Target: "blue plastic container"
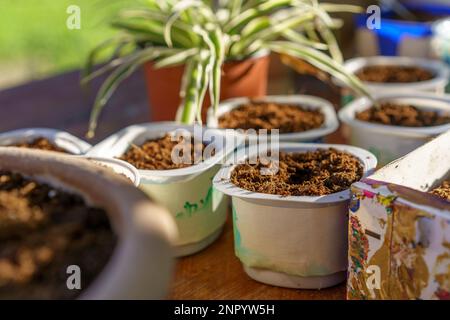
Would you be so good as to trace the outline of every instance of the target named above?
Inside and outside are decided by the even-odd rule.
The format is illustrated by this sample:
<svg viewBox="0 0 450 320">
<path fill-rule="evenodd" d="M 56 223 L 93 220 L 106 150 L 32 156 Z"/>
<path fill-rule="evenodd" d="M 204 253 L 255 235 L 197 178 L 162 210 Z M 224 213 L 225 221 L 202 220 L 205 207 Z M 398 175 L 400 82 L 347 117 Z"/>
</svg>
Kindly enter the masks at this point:
<svg viewBox="0 0 450 320">
<path fill-rule="evenodd" d="M 381 15 L 381 28 L 379 29 L 369 30 L 376 36 L 378 48 L 378 52 L 374 52 L 373 55 L 394 56 L 401 55 L 399 49 L 401 42 L 408 38 L 419 39 L 430 39 L 433 34 L 433 22 L 423 22 L 399 20 L 394 19 L 394 12 L 389 10 L 382 10 Z M 430 14 L 437 17 L 443 17 L 450 16 L 450 3 L 446 5 L 442 4 L 418 3 L 412 4 L 405 4 L 405 7 L 411 11 L 416 12 L 422 12 Z M 355 22 L 358 29 L 364 29 L 368 30 L 366 22 L 370 15 L 364 14 L 360 14 L 355 16 Z M 410 56 L 415 56 L 412 52 Z"/>
</svg>

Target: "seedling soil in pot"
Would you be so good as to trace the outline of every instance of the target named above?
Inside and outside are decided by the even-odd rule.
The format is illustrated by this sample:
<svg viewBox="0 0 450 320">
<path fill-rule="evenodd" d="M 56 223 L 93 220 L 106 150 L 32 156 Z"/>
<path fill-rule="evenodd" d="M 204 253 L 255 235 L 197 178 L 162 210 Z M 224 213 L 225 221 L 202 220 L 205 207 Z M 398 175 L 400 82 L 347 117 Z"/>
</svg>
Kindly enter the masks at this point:
<svg viewBox="0 0 450 320">
<path fill-rule="evenodd" d="M 375 66 L 367 66 L 357 71 L 356 75 L 360 80 L 368 82 L 379 83 L 409 83 L 420 82 L 430 80 L 436 76 L 430 71 L 419 67 L 411 66 L 402 66 L 380 65 Z"/>
<path fill-rule="evenodd" d="M 219 127 L 229 129 L 242 129 L 244 130 L 253 129 L 257 130 L 262 129 L 272 130 L 270 129 L 279 129 L 279 133 L 287 133 L 302 132 L 314 129 L 319 128 L 324 124 L 325 117 L 320 110 L 315 110 L 305 107 L 301 107 L 294 105 L 273 103 L 257 102 L 250 102 L 250 103 L 242 105 L 219 117 Z"/>
<path fill-rule="evenodd" d="M 11 145 L 10 146 L 18 147 L 22 148 L 37 149 L 47 151 L 53 151 L 63 153 L 69 153 L 68 151 L 64 149 L 57 146 L 53 143 L 47 139 L 42 137 L 38 137 L 40 138 L 36 138 L 29 142 L 23 142 Z"/>
<path fill-rule="evenodd" d="M 428 127 L 442 125 L 450 123 L 450 115 L 444 115 L 437 111 L 420 109 L 411 105 L 388 103 L 383 103 L 376 107 L 372 107 L 356 114 L 355 116 L 358 120 L 386 125 L 410 127 Z"/>
<path fill-rule="evenodd" d="M 450 180 L 445 180 L 441 185 L 434 189 L 429 192 L 440 197 L 444 199 L 446 199 L 450 201 Z"/>
<path fill-rule="evenodd" d="M 331 148 L 329 149 L 319 149 L 315 151 L 292 153 L 279 152 L 279 168 L 277 173 L 270 175 L 265 175 L 261 174 L 261 169 L 268 166 L 263 164 L 259 161 L 255 164 L 246 163 L 236 166 L 231 175 L 231 182 L 237 186 L 248 191 L 285 196 L 322 196 L 342 191 L 348 189 L 352 183 L 360 180 L 363 174 L 363 167 L 360 160 L 348 153 Z"/>
<path fill-rule="evenodd" d="M 185 141 L 185 138 L 181 137 L 174 142 L 171 134 L 166 134 L 161 138 L 148 140 L 141 145 L 140 146 L 133 144 L 130 147 L 119 159 L 123 160 L 142 170 L 166 170 L 183 168 L 191 166 L 200 162 L 203 160 L 203 153 L 205 146 L 202 142 L 196 141 L 192 138 L 190 142 Z M 187 146 L 190 148 L 185 150 L 186 152 L 190 150 L 190 161 L 178 163 L 173 162 L 172 157 L 172 152 L 176 152 L 177 154 L 180 149 L 176 149 L 177 145 L 183 147 Z"/>
<path fill-rule="evenodd" d="M 117 240 L 112 230 L 106 212 L 101 209 L 88 206 L 79 195 L 66 192 L 24 177 L 16 173 L 0 171 L 0 299 L 74 299 L 83 292 L 101 272 L 113 253 Z M 81 289 L 69 290 L 67 283 L 70 274 L 66 269 L 72 265 L 78 266 L 80 271 Z"/>
</svg>

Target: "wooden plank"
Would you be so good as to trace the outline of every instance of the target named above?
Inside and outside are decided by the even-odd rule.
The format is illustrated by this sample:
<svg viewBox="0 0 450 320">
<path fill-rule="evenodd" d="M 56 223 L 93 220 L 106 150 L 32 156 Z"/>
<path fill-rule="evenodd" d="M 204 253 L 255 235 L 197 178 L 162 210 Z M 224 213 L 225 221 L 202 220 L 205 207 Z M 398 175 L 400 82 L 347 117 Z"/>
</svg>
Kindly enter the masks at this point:
<svg viewBox="0 0 450 320">
<path fill-rule="evenodd" d="M 254 300 L 281 299 L 292 300 L 331 299 L 335 300 L 340 299 L 345 299 L 345 284 L 326 289 L 318 290 L 299 290 L 280 288 L 262 284 L 253 280 L 246 275 L 238 258 L 234 255 L 232 222 L 229 218 L 223 233 L 219 239 L 212 245 L 203 251 L 192 256 L 182 258 L 178 260 L 174 279 L 169 297 L 171 299 L 245 299 Z"/>
</svg>

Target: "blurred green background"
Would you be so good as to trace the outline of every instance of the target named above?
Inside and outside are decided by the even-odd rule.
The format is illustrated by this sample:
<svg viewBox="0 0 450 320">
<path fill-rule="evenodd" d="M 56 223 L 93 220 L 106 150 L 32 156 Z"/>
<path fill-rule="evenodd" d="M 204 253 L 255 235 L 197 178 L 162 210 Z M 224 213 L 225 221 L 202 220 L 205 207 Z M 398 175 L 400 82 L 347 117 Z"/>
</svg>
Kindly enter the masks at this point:
<svg viewBox="0 0 450 320">
<path fill-rule="evenodd" d="M 108 21 L 115 12 L 128 1 L 122 0 L 0 0 L 0 89 L 29 81 L 80 68 L 89 52 L 95 45 L 113 34 L 113 30 L 108 27 Z M 81 30 L 69 30 L 66 25 L 69 15 L 66 11 L 69 5 L 76 5 L 80 7 L 81 17 Z"/>
</svg>

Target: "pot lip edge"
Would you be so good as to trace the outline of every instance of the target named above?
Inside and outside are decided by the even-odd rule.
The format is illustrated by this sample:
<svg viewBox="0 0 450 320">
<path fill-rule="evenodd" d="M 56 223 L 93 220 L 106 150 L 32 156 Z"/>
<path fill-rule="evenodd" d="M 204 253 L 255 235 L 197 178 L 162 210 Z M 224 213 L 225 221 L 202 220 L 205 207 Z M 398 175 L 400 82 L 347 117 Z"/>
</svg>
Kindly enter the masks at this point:
<svg viewBox="0 0 450 320">
<path fill-rule="evenodd" d="M 438 60 L 417 57 L 395 56 L 379 56 L 356 57 L 346 60 L 343 65 L 346 70 L 352 74 L 366 66 L 371 65 L 379 65 L 386 64 L 390 65 L 407 66 L 411 65 L 420 67 L 431 71 L 435 73 L 435 77 L 425 81 L 405 83 L 377 83 L 365 81 L 361 81 L 370 89 L 375 90 L 379 90 L 388 88 L 392 90 L 422 90 L 447 84 L 449 82 L 450 72 L 450 67 L 443 62 Z M 343 87 L 348 87 L 339 80 L 333 77 L 333 82 L 337 85 Z"/>
<path fill-rule="evenodd" d="M 233 164 L 222 167 L 213 178 L 213 186 L 220 191 L 229 196 L 244 199 L 258 201 L 270 201 L 291 203 L 295 205 L 296 203 L 307 204 L 313 206 L 323 206 L 350 200 L 350 187 L 342 191 L 322 196 L 288 196 L 284 197 L 280 195 L 268 194 L 249 191 L 236 186 L 230 181 L 229 176 L 237 164 Z M 341 144 L 297 143 L 282 142 L 279 149 L 297 149 L 298 151 L 334 148 L 347 152 L 358 158 L 364 167 L 363 174 L 360 180 L 369 177 L 375 170 L 377 163 L 376 157 L 370 152 L 361 148 L 353 146 Z"/>
<path fill-rule="evenodd" d="M 251 60 L 256 60 L 262 58 L 268 57 L 273 52 L 269 49 L 261 49 L 256 52 L 252 54 L 249 56 L 239 59 L 235 59 L 225 60 L 224 64 L 229 63 L 238 63 Z"/>
<path fill-rule="evenodd" d="M 140 184 L 141 176 L 140 178 L 139 170 L 131 164 L 125 161 L 115 158 L 103 157 L 97 156 L 77 155 L 73 157 L 76 157 L 89 160 L 95 162 L 106 163 L 110 164 L 119 166 L 130 172 L 134 179 L 130 179 L 137 188 Z M 105 164 L 105 167 L 109 165 Z"/>
<path fill-rule="evenodd" d="M 373 104 L 368 97 L 359 97 L 342 108 L 338 113 L 338 117 L 340 121 L 352 127 L 368 129 L 374 131 L 386 133 L 390 135 L 405 135 L 409 136 L 414 135 L 420 137 L 427 137 L 431 135 L 436 135 L 444 132 L 450 129 L 450 124 L 445 124 L 437 126 L 425 127 L 409 127 L 379 124 L 359 120 L 355 118 L 356 109 L 369 108 Z M 443 95 L 441 96 L 429 93 L 386 93 L 374 95 L 375 100 L 391 99 L 393 100 L 414 99 L 431 100 L 437 102 L 445 103 L 449 104 L 449 113 L 450 111 L 450 95 Z"/>
<path fill-rule="evenodd" d="M 225 134 L 219 130 L 196 124 L 192 125 L 181 124 L 174 121 L 162 121 L 160 122 L 150 122 L 132 125 L 112 134 L 96 145 L 95 144 L 85 156 L 97 156 L 110 158 L 115 156 L 109 155 L 101 155 L 97 149 L 102 148 L 102 144 L 107 144 L 112 140 L 112 146 L 129 141 L 135 140 L 147 132 L 151 132 L 152 134 L 160 128 L 166 133 L 173 132 L 177 130 L 187 130 L 192 133 L 197 128 L 201 128 L 202 131 L 206 129 L 212 130 L 225 139 L 237 138 L 237 147 L 243 142 L 241 137 L 237 135 L 232 136 Z M 222 161 L 229 154 L 233 151 L 229 147 L 223 148 L 212 157 L 200 163 L 183 168 L 166 170 L 149 170 L 137 169 L 140 176 L 140 180 L 142 184 L 164 184 L 174 182 L 188 181 L 206 172 Z M 169 181 L 160 182 L 159 179 L 169 179 Z M 115 140 L 118 136 L 119 140 Z M 159 135 L 162 134 L 160 130 Z"/>
<path fill-rule="evenodd" d="M 321 138 L 336 131 L 339 127 L 339 122 L 337 114 L 331 102 L 321 97 L 303 94 L 296 94 L 294 95 L 267 95 L 260 97 L 237 97 L 228 99 L 221 102 L 218 107 L 218 117 L 229 112 L 233 109 L 239 107 L 240 104 L 248 102 L 252 100 L 258 100 L 278 103 L 282 103 L 283 100 L 288 100 L 288 103 L 301 107 L 305 103 L 301 101 L 307 100 L 306 104 L 310 103 L 314 104 L 317 109 L 322 109 L 322 112 L 326 118 L 323 126 L 302 132 L 279 133 L 280 143 L 284 139 L 292 141 L 308 141 Z M 218 128 L 216 120 L 213 115 L 214 109 L 210 106 L 207 111 L 207 119 L 206 123 L 207 127 L 220 130 L 228 130 L 225 128 Z M 227 109 L 222 112 L 219 110 L 221 109 Z M 298 100 L 296 101 L 289 101 L 291 100 Z"/>
<path fill-rule="evenodd" d="M 262 59 L 268 57 L 269 57 L 272 52 L 271 50 L 267 49 L 261 49 L 249 56 L 239 59 L 232 59 L 228 60 L 228 59 L 224 60 L 223 65 L 224 66 L 228 64 L 235 64 L 244 62 L 248 61 L 252 61 Z M 179 64 L 181 65 L 177 65 L 169 67 L 160 68 L 161 70 L 165 69 L 178 67 L 183 66 L 185 65 L 183 64 Z M 149 61 L 144 64 L 144 66 L 149 65 L 153 65 L 154 63 L 153 61 Z"/>
<path fill-rule="evenodd" d="M 52 128 L 42 127 L 30 127 L 26 128 L 21 128 L 8 131 L 0 133 L 0 141 L 8 139 L 20 139 L 20 137 L 27 138 L 27 137 L 32 138 L 43 137 L 49 140 L 56 145 L 70 152 L 70 150 L 68 150 L 63 146 L 57 142 L 57 139 L 63 139 L 77 147 L 79 150 L 79 154 L 71 154 L 74 155 L 83 155 L 87 153 L 92 148 L 91 144 L 72 134 L 66 131 Z M 5 145 L 0 145 L 1 146 L 7 146 Z"/>
</svg>

